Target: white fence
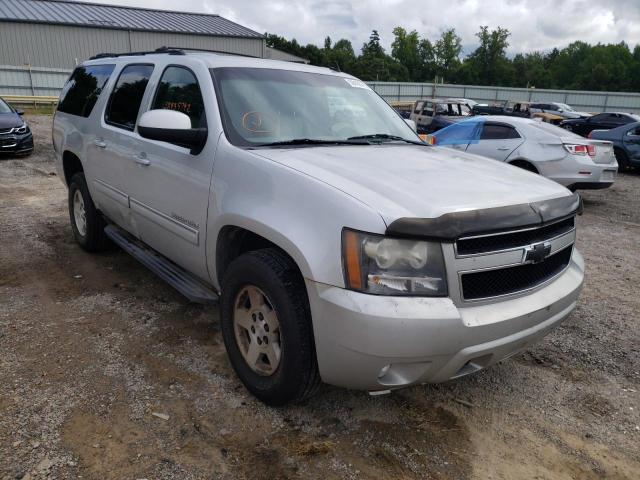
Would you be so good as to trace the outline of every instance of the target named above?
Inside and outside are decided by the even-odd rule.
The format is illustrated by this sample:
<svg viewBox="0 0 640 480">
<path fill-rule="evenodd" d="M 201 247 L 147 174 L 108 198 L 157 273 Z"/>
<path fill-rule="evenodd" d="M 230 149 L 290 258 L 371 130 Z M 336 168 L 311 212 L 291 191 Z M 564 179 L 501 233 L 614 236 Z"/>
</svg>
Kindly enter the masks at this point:
<svg viewBox="0 0 640 480">
<path fill-rule="evenodd" d="M 557 102 L 565 103 L 573 107 L 577 110 L 590 112 L 615 111 L 640 112 L 640 93 L 602 92 L 516 88 L 481 86 L 423 83 L 377 82 L 367 82 L 369 86 L 388 101 L 412 101 L 423 98 L 445 97 L 468 98 L 484 103 L 498 102 L 507 100 L 518 101 Z"/>
<path fill-rule="evenodd" d="M 614 111 L 640 112 L 640 93 L 601 92 L 536 89 L 421 83 L 366 82 L 387 101 L 414 101 L 421 98 L 446 97 L 469 98 L 483 103 L 510 100 L 521 101 L 561 102 L 571 105 L 578 110 L 591 112 Z M 0 95 L 57 96 L 72 70 L 22 66 L 0 66 Z"/>
</svg>

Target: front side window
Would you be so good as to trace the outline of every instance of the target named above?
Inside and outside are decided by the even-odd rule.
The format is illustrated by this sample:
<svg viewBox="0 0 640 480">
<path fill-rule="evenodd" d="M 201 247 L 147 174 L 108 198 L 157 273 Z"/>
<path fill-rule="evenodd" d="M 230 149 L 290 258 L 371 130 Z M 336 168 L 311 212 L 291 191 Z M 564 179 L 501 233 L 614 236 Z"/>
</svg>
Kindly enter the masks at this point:
<svg viewBox="0 0 640 480">
<path fill-rule="evenodd" d="M 378 138 L 398 137 L 394 140 L 419 141 L 417 135 L 389 105 L 361 81 L 336 75 L 274 69 L 221 67 L 212 71 L 226 135 L 231 143 L 242 146 L 257 146 L 302 139 L 320 142 L 337 142 L 354 141 L 358 137 L 374 135 Z"/>
<path fill-rule="evenodd" d="M 414 113 L 416 114 L 420 114 L 423 108 L 424 104 L 424 102 L 422 101 L 418 101 L 415 106 Z"/>
<path fill-rule="evenodd" d="M 197 128 L 206 125 L 204 104 L 200 88 L 196 78 L 192 72 L 186 68 L 173 66 L 167 68 L 164 72 L 160 81 L 152 107 L 152 109 L 166 109 L 179 111 L 189 116 L 192 128 Z"/>
<path fill-rule="evenodd" d="M 103 65 L 97 65 L 85 66 L 76 68 L 62 90 L 57 110 L 66 113 L 87 118 L 89 117 L 97 101 L 112 73 L 115 67 L 112 63 Z"/>
<path fill-rule="evenodd" d="M 132 131 L 134 131 L 141 104 L 148 82 L 153 70 L 153 65 L 128 65 L 121 72 L 117 82 L 113 90 L 105 116 L 106 122 L 117 127 Z"/>
</svg>

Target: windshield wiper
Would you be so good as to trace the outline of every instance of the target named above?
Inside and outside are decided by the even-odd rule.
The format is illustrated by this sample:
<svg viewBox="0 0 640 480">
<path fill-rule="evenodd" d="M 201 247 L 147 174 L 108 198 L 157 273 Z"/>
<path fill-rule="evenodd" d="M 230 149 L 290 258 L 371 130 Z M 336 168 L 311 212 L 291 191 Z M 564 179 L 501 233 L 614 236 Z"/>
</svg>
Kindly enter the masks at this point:
<svg viewBox="0 0 640 480">
<path fill-rule="evenodd" d="M 358 139 L 336 140 L 328 140 L 308 138 L 299 138 L 295 139 L 266 143 L 254 145 L 254 147 L 288 146 L 305 145 L 368 145 L 370 142 L 362 141 L 358 141 Z"/>
<path fill-rule="evenodd" d="M 425 143 L 420 141 L 407 139 L 403 137 L 399 136 L 382 133 L 378 133 L 376 134 L 365 135 L 350 137 L 346 140 L 352 141 L 353 140 L 378 140 L 382 141 L 386 140 L 391 141 L 401 141 L 412 144 L 421 145 L 425 145 Z"/>
</svg>

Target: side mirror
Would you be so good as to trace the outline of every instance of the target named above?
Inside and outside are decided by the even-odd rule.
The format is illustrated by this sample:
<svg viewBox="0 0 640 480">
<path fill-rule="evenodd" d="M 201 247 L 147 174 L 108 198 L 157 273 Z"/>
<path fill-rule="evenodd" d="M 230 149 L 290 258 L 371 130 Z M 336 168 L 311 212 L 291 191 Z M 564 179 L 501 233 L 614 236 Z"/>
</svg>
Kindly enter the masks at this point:
<svg viewBox="0 0 640 480">
<path fill-rule="evenodd" d="M 415 132 L 417 132 L 417 127 L 416 122 L 410 119 L 404 119 L 404 120 L 409 127 Z"/>
<path fill-rule="evenodd" d="M 19 116 L 23 116 L 25 112 L 22 110 L 17 110 L 15 111 Z"/>
<path fill-rule="evenodd" d="M 147 139 L 165 142 L 190 149 L 192 154 L 196 155 L 202 151 L 206 142 L 208 132 L 206 128 L 191 128 L 191 119 L 184 113 L 172 110 L 160 109 L 145 112 L 141 117 L 138 126 L 138 132 L 142 137 Z"/>
</svg>

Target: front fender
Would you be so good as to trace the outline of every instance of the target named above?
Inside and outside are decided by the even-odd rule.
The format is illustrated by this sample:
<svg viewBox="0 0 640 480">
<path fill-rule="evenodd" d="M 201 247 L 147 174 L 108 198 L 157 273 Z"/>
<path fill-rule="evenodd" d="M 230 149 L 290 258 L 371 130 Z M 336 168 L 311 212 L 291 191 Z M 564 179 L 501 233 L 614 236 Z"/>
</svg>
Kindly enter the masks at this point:
<svg viewBox="0 0 640 480">
<path fill-rule="evenodd" d="M 306 279 L 334 286 L 344 287 L 341 252 L 341 234 L 344 227 L 383 234 L 387 228 L 379 213 L 355 198 L 315 178 L 284 165 L 230 145 L 223 136 L 220 141 L 214 164 L 207 229 L 207 262 L 212 283 L 219 288 L 216 264 L 216 247 L 220 231 L 226 226 L 235 226 L 243 228 L 263 237 L 280 247 L 292 257 Z"/>
</svg>

